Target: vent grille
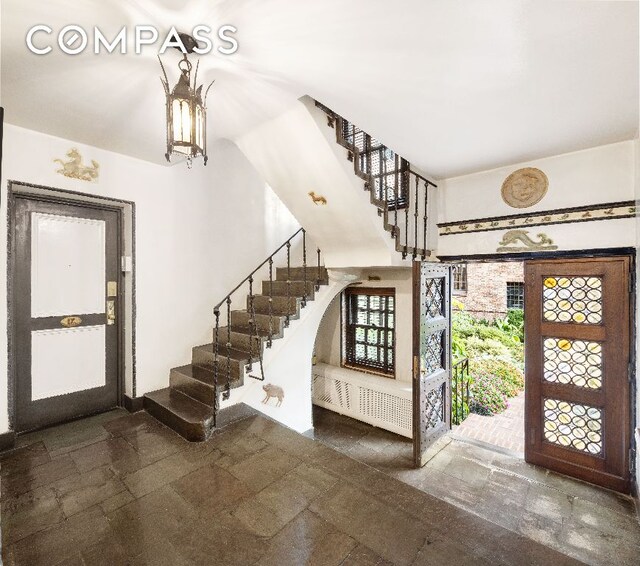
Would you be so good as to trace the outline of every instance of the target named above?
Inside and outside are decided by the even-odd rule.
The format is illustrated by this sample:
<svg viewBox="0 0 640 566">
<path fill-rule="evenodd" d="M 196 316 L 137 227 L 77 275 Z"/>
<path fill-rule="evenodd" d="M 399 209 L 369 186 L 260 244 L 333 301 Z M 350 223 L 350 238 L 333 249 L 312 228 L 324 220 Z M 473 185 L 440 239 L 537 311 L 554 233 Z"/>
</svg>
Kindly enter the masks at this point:
<svg viewBox="0 0 640 566">
<path fill-rule="evenodd" d="M 348 382 L 347 378 L 342 379 L 314 373 L 313 378 L 313 403 L 317 405 L 340 413 L 353 418 L 407 437 L 412 439 L 412 401 L 410 396 L 397 395 L 376 389 L 376 383 L 372 381 L 371 386 Z"/>
</svg>

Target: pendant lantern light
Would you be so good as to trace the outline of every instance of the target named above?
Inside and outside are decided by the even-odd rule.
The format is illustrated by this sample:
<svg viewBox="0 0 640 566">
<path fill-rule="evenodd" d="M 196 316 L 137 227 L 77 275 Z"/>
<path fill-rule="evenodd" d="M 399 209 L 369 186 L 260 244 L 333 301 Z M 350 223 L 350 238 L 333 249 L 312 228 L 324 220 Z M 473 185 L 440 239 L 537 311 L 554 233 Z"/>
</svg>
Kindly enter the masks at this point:
<svg viewBox="0 0 640 566">
<path fill-rule="evenodd" d="M 215 81 L 208 85 L 203 97 L 202 92 L 204 85 L 197 86 L 197 80 L 199 61 L 196 66 L 192 84 L 191 78 L 192 64 L 189 60 L 187 53 L 193 53 L 193 48 L 198 45 L 193 38 L 185 34 L 180 34 L 180 38 L 187 52 L 183 56 L 178 65 L 180 76 L 177 83 L 173 89 L 169 89 L 169 81 L 162 60 L 158 56 L 164 78 L 161 78 L 166 97 L 166 116 L 167 150 L 165 156 L 168 162 L 173 155 L 186 157 L 188 167 L 191 168 L 193 159 L 202 156 L 206 166 L 208 160 L 206 142 L 207 134 L 206 125 L 206 100 L 209 90 Z"/>
</svg>

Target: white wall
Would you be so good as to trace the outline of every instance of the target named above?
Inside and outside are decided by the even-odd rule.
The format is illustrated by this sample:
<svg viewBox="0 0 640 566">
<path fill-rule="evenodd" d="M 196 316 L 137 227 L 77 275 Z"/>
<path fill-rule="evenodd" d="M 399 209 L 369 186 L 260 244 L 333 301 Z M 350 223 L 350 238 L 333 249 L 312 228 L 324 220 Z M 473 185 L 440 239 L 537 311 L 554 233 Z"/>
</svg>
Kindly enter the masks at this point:
<svg viewBox="0 0 640 566">
<path fill-rule="evenodd" d="M 447 179 L 439 183 L 438 223 L 452 222 L 574 207 L 580 206 L 633 200 L 635 196 L 634 189 L 634 142 L 623 142 L 500 168 L 480 173 Z M 602 221 L 536 226 L 528 229 L 534 239 L 539 232 L 543 232 L 552 238 L 560 250 L 636 246 L 636 232 L 633 218 Z M 500 191 L 503 182 L 510 173 L 522 167 L 537 167 L 545 173 L 549 180 L 549 188 L 545 197 L 537 204 L 527 209 L 515 209 L 503 202 Z M 438 236 L 437 255 L 494 254 L 506 230 Z"/>
<path fill-rule="evenodd" d="M 396 343 L 395 347 L 396 363 L 396 380 L 404 382 L 411 382 L 412 378 L 412 273 L 411 268 L 389 268 L 385 269 L 372 269 L 362 270 L 361 274 L 356 281 L 363 287 L 391 287 L 396 289 Z M 341 300 L 339 294 L 331 302 L 321 322 L 316 339 L 316 355 L 318 363 L 324 363 L 335 366 L 341 366 Z M 380 277 L 380 281 L 369 281 L 369 276 L 375 276 Z"/>
<path fill-rule="evenodd" d="M 191 346 L 211 342 L 212 307 L 258 264 L 298 228 L 298 223 L 231 142 L 218 142 L 209 149 L 210 161 L 206 169 L 198 159 L 190 171 L 183 164 L 172 167 L 160 166 L 6 124 L 4 145 L 3 174 L 0 196 L 0 285 L 0 364 L 0 432 L 8 429 L 6 319 L 6 222 L 7 180 L 13 180 L 134 201 L 136 205 L 137 366 L 137 395 L 168 386 L 169 368 L 189 363 Z M 94 184 L 67 178 L 55 173 L 54 158 L 62 158 L 71 147 L 78 147 L 86 162 L 94 159 L 100 163 L 100 181 Z"/>
</svg>

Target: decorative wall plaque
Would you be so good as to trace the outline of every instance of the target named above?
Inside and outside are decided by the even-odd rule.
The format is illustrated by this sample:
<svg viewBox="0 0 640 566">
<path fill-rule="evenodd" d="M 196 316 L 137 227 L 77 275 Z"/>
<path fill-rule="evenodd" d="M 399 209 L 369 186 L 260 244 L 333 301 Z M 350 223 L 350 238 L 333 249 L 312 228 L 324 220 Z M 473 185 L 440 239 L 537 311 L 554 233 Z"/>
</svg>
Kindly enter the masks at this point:
<svg viewBox="0 0 640 566">
<path fill-rule="evenodd" d="M 554 244 L 553 240 L 544 233 L 537 234 L 537 242 L 530 238 L 527 230 L 512 230 L 505 233 L 496 251 L 499 253 L 535 251 L 550 251 L 557 250 L 558 246 Z"/>
<path fill-rule="evenodd" d="M 311 197 L 311 198 L 314 204 L 317 205 L 327 205 L 327 201 L 325 197 L 321 195 L 316 195 L 314 191 L 312 191 L 307 194 Z"/>
<path fill-rule="evenodd" d="M 268 383 L 262 386 L 265 393 L 265 397 L 262 402 L 264 404 L 268 404 L 269 400 L 273 397 L 277 399 L 275 406 L 278 407 L 282 404 L 284 397 L 284 392 L 282 388 L 272 384 Z"/>
<path fill-rule="evenodd" d="M 510 174 L 503 183 L 501 192 L 504 202 L 510 206 L 516 208 L 527 208 L 536 204 L 546 195 L 548 188 L 548 179 L 544 172 L 536 168 L 522 168 Z"/>
<path fill-rule="evenodd" d="M 73 148 L 68 151 L 66 155 L 69 159 L 66 161 L 59 159 L 53 159 L 54 163 L 58 163 L 62 166 L 55 171 L 67 177 L 92 182 L 97 182 L 99 175 L 99 163 L 92 159 L 91 166 L 84 165 L 82 161 L 82 157 L 80 153 L 77 149 Z"/>
</svg>

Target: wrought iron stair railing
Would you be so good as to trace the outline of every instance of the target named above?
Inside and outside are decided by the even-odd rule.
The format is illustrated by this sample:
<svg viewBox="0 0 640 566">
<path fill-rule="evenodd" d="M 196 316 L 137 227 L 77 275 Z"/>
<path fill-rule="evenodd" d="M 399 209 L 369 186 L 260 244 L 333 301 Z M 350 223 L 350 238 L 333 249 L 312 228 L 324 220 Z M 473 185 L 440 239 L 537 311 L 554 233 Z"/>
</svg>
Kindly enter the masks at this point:
<svg viewBox="0 0 640 566">
<path fill-rule="evenodd" d="M 455 362 L 452 369 L 451 382 L 451 423 L 454 425 L 459 425 L 466 419 L 470 411 L 470 383 L 469 362 L 469 358 L 463 358 Z"/>
<path fill-rule="evenodd" d="M 321 249 L 317 248 L 315 254 L 315 265 L 308 265 L 307 242 L 306 230 L 300 228 L 247 276 L 224 298 L 213 309 L 215 320 L 213 343 L 213 374 L 215 395 L 213 409 L 213 418 L 214 426 L 219 407 L 219 392 L 220 377 L 225 378 L 222 399 L 229 399 L 232 379 L 231 362 L 234 353 L 232 347 L 233 295 L 248 284 L 247 307 L 247 322 L 249 338 L 248 367 L 258 361 L 260 369 L 260 377 L 249 374 L 250 377 L 264 381 L 263 354 L 263 346 L 271 348 L 274 337 L 280 334 L 282 327 L 287 328 L 294 313 L 305 307 L 313 292 L 319 290 L 321 284 L 326 282 L 323 273 L 327 274 L 322 265 Z M 274 266 L 276 257 L 286 254 L 286 266 L 278 268 L 287 271 L 285 280 L 274 278 Z M 267 301 L 267 312 L 258 316 L 267 317 L 266 324 L 259 328 L 256 314 L 256 303 L 258 299 Z M 302 267 L 292 267 L 292 246 L 301 238 Z M 263 293 L 259 295 L 254 292 L 255 277 L 265 266 L 268 270 L 268 278 L 263 281 Z M 286 299 L 284 307 L 280 307 L 279 312 L 275 312 L 273 299 Z M 227 327 L 221 332 L 221 315 L 224 311 Z M 280 295 L 273 294 L 276 286 L 280 285 Z M 287 292 L 282 293 L 282 282 Z M 221 358 L 227 358 L 221 364 Z M 265 286 L 269 293 L 264 292 Z"/>
<path fill-rule="evenodd" d="M 429 187 L 437 188 L 436 184 L 412 170 L 410 162 L 355 125 L 317 101 L 315 105 L 326 113 L 329 126 L 335 129 L 337 143 L 348 150 L 348 157 L 353 164 L 355 174 L 365 181 L 365 190 L 369 191 L 372 203 L 378 208 L 378 212 L 383 218 L 385 229 L 390 232 L 395 241 L 396 250 L 402 254 L 403 259 L 408 257 L 426 259 L 430 254 L 428 247 L 428 229 Z"/>
</svg>

